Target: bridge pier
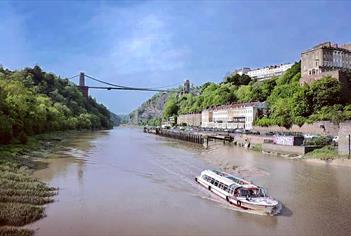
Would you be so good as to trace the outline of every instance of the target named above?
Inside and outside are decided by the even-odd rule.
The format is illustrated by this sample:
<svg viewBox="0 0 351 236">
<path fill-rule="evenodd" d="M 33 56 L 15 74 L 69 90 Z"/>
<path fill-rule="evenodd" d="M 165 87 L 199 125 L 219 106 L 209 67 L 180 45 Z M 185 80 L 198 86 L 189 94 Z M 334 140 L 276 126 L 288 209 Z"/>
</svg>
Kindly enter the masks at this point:
<svg viewBox="0 0 351 236">
<path fill-rule="evenodd" d="M 89 88 L 88 86 L 85 86 L 85 76 L 84 72 L 80 72 L 79 81 L 79 87 L 81 91 L 82 92 L 84 97 L 88 97 L 89 96 L 88 92 Z"/>
</svg>

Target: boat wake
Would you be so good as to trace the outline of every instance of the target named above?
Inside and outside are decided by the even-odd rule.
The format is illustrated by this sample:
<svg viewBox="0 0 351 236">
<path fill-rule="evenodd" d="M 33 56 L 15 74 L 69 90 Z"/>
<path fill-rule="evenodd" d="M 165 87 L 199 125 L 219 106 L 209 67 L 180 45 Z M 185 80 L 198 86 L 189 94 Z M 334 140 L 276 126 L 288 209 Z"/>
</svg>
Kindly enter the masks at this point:
<svg viewBox="0 0 351 236">
<path fill-rule="evenodd" d="M 174 190 L 181 190 L 190 195 L 198 198 L 210 201 L 214 203 L 221 208 L 238 212 L 243 212 L 258 215 L 267 215 L 267 213 L 249 209 L 245 209 L 234 205 L 229 203 L 220 197 L 213 193 L 208 191 L 207 189 L 197 183 L 194 179 L 196 175 L 202 168 L 188 163 L 184 160 L 170 158 L 164 157 L 166 158 L 159 158 L 156 160 L 150 160 L 154 166 L 156 166 L 161 170 L 165 172 L 169 176 L 175 177 L 178 181 L 174 182 L 162 181 L 167 182 L 167 186 Z M 281 206 L 277 211 L 277 212 L 271 215 L 275 215 L 279 213 L 281 209 Z"/>
<path fill-rule="evenodd" d="M 268 215 L 273 216 L 277 215 L 281 212 L 282 208 L 282 204 L 280 203 L 278 207 L 274 213 L 273 214 L 269 214 L 262 212 L 254 210 L 249 209 L 245 209 L 241 207 L 239 207 L 229 203 L 215 194 L 211 192 L 210 193 L 207 189 L 200 185 L 196 183 L 196 184 L 201 190 L 204 194 L 190 194 L 195 197 L 196 197 L 216 203 L 217 205 L 218 206 L 225 209 L 234 211 L 239 212 L 250 213 L 250 214 L 266 216 Z"/>
</svg>

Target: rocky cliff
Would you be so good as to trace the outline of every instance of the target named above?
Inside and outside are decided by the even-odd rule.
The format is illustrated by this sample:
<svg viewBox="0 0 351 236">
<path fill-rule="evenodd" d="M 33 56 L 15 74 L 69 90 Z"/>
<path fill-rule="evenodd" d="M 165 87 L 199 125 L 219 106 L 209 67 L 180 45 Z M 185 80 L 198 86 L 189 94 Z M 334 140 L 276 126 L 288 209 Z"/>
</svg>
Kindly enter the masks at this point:
<svg viewBox="0 0 351 236">
<path fill-rule="evenodd" d="M 160 118 L 162 117 L 162 113 L 163 107 L 170 93 L 157 93 L 145 102 L 138 108 L 130 113 L 130 123 L 133 124 L 140 124 L 154 118 Z"/>
</svg>

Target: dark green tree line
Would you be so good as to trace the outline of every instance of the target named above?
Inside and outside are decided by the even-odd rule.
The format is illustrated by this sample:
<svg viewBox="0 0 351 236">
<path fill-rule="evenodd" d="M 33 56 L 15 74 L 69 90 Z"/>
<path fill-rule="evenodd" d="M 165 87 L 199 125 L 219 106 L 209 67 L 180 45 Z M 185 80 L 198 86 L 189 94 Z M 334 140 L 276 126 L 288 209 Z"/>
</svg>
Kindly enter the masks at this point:
<svg viewBox="0 0 351 236">
<path fill-rule="evenodd" d="M 99 104 L 91 97 L 85 98 L 77 87 L 66 79 L 62 79 L 50 73 L 43 72 L 38 65 L 33 68 L 28 68 L 18 71 L 11 71 L 6 69 L 0 68 L 0 144 L 6 144 L 17 139 L 22 142 L 26 142 L 26 136 L 52 131 L 75 129 L 103 129 L 112 127 L 112 122 L 110 118 L 110 113 L 104 105 Z"/>
</svg>

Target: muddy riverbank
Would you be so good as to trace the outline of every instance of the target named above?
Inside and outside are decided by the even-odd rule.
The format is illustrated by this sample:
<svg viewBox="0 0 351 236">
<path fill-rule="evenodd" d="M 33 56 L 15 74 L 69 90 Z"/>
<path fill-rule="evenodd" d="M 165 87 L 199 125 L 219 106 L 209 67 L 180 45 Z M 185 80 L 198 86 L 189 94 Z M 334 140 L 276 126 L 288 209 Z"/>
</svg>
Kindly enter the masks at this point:
<svg viewBox="0 0 351 236">
<path fill-rule="evenodd" d="M 346 235 L 351 229 L 348 220 L 351 213 L 351 190 L 347 187 L 351 174 L 349 167 L 327 166 L 276 157 L 220 143 L 215 144 L 206 149 L 200 145 L 192 144 L 144 133 L 140 129 L 119 128 L 89 136 L 82 136 L 71 143 L 66 153 L 55 154 L 65 158 L 48 160 L 48 168 L 35 172 L 36 177 L 52 186 L 60 187 L 60 194 L 55 197 L 56 201 L 48 206 L 46 211 L 47 217 L 28 226 L 35 231 L 37 235 L 74 235 L 289 235 Z M 250 214 L 234 209 L 224 201 L 209 192 L 194 182 L 194 177 L 207 168 L 219 168 L 228 172 L 240 175 L 268 189 L 269 193 L 284 204 L 284 208 L 280 215 L 272 217 Z"/>
<path fill-rule="evenodd" d="M 27 144 L 13 144 L 0 146 L 0 235 L 32 235 L 34 231 L 22 226 L 45 217 L 45 209 L 46 205 L 54 201 L 54 197 L 58 192 L 57 188 L 48 186 L 47 184 L 37 179 L 32 176 L 33 171 L 46 168 L 47 164 L 46 161 L 51 153 L 57 153 L 64 152 L 68 143 L 75 137 L 80 135 L 83 132 L 74 131 L 70 132 L 61 132 L 51 133 L 34 136 L 29 139 Z"/>
</svg>

